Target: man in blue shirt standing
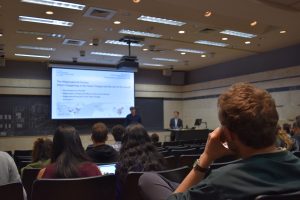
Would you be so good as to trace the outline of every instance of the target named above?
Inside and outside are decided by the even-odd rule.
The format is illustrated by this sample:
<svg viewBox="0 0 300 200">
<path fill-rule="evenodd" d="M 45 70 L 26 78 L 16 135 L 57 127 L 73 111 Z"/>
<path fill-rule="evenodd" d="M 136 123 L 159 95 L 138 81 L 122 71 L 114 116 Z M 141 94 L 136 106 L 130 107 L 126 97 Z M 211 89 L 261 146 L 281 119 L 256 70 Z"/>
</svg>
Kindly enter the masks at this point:
<svg viewBox="0 0 300 200">
<path fill-rule="evenodd" d="M 130 107 L 130 111 L 131 113 L 126 116 L 125 123 L 124 125 L 127 126 L 131 124 L 138 123 L 142 124 L 140 123 L 142 123 L 141 117 L 136 113 L 136 108 L 134 107 Z"/>
</svg>

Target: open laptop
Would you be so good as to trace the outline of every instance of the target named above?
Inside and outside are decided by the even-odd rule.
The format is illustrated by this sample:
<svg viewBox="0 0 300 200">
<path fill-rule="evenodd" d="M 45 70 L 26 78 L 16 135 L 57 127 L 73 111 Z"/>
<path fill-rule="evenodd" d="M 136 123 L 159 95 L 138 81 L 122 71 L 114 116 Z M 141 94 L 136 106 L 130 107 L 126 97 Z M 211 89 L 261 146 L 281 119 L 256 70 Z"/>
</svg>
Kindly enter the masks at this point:
<svg viewBox="0 0 300 200">
<path fill-rule="evenodd" d="M 102 175 L 111 174 L 115 174 L 116 168 L 116 164 L 114 163 L 112 164 L 99 164 L 98 167 L 102 174 Z"/>
</svg>

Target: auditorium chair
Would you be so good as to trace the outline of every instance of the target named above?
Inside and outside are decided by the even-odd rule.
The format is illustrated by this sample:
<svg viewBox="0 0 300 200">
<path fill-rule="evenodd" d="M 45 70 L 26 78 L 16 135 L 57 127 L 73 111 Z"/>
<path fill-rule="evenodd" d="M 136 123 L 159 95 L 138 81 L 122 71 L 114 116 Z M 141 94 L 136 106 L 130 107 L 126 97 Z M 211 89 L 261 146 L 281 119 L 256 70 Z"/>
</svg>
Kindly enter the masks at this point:
<svg viewBox="0 0 300 200">
<path fill-rule="evenodd" d="M 299 200 L 300 198 L 300 189 L 299 191 L 287 193 L 275 194 L 264 195 L 260 195 L 255 198 L 255 200 Z"/>
<path fill-rule="evenodd" d="M 180 155 L 179 158 L 178 163 L 178 167 L 187 166 L 191 168 L 192 168 L 193 165 L 196 159 L 199 159 L 200 155 L 201 154 L 194 154 L 192 155 Z"/>
<path fill-rule="evenodd" d="M 140 194 L 140 190 L 138 186 L 138 181 L 140 177 L 144 172 L 129 172 L 126 178 L 124 185 L 122 196 L 122 200 L 142 200 L 142 198 Z M 189 172 L 191 170 L 186 166 L 183 167 L 169 170 L 167 170 L 154 172 L 152 173 L 157 173 L 172 181 L 177 182 L 181 182 Z"/>
<path fill-rule="evenodd" d="M 115 175 L 103 175 L 105 176 L 100 176 L 81 178 L 56 179 L 41 179 L 34 181 L 33 185 L 32 194 L 32 200 L 65 200 L 69 199 L 74 200 L 115 200 L 115 191 L 116 179 Z"/>
<path fill-rule="evenodd" d="M 164 157 L 171 156 L 171 151 L 167 150 L 163 151 L 159 151 L 160 154 Z"/>
<path fill-rule="evenodd" d="M 15 150 L 14 152 L 14 156 L 32 156 L 32 150 Z"/>
<path fill-rule="evenodd" d="M 180 145 L 180 142 L 176 141 L 171 141 L 169 142 L 165 142 L 163 143 L 163 147 L 172 146 L 176 146 Z"/>
<path fill-rule="evenodd" d="M 198 152 L 196 148 L 192 148 L 190 149 L 175 150 L 171 150 L 171 155 L 173 155 L 178 158 L 180 155 L 190 155 L 197 154 Z"/>
<path fill-rule="evenodd" d="M 24 169 L 23 172 L 22 176 L 21 179 L 22 177 L 22 182 L 27 194 L 27 200 L 30 200 L 31 198 L 32 187 L 33 183 L 37 178 L 38 172 L 39 174 L 40 169 L 36 168 L 37 169 Z"/>
<path fill-rule="evenodd" d="M 183 180 L 187 175 L 190 171 L 192 169 L 187 166 L 182 166 L 184 167 L 180 167 L 175 169 L 161 171 L 155 172 L 157 173 L 171 181 L 179 183 L 183 181 Z"/>
<path fill-rule="evenodd" d="M 167 169 L 173 169 L 177 167 L 178 160 L 175 156 L 171 155 L 171 156 L 164 157 L 164 158 L 166 161 L 166 165 Z"/>
<path fill-rule="evenodd" d="M 21 183 L 13 183 L 9 184 L 0 186 L 0 199 L 7 200 L 23 200 L 23 187 Z"/>
<path fill-rule="evenodd" d="M 162 142 L 156 142 L 158 143 L 153 143 L 153 145 L 157 147 L 161 147 L 162 146 Z"/>
</svg>

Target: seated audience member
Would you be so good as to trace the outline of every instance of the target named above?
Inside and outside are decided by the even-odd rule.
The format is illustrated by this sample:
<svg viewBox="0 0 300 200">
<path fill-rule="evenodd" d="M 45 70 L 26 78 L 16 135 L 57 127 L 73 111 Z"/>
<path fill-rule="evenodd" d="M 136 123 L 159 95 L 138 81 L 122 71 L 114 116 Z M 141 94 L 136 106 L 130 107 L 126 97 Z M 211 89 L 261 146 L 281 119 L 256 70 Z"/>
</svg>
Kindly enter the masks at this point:
<svg viewBox="0 0 300 200">
<path fill-rule="evenodd" d="M 38 138 L 34 143 L 33 147 L 32 158 L 32 163 L 29 164 L 21 169 L 21 172 L 22 174 L 24 169 L 37 168 L 43 168 L 50 164 L 51 160 L 51 154 L 53 143 L 50 139 Z"/>
<path fill-rule="evenodd" d="M 115 142 L 115 143 L 111 145 L 115 150 L 119 152 L 121 147 L 121 144 L 125 130 L 124 126 L 120 125 L 116 125 L 112 128 L 111 132 L 114 138 Z"/>
<path fill-rule="evenodd" d="M 290 191 L 299 190 L 300 180 L 300 159 L 296 157 L 290 152 L 280 148 L 276 148 L 275 144 L 277 131 L 278 114 L 276 108 L 275 103 L 270 94 L 264 90 L 255 87 L 249 84 L 241 83 L 234 85 L 227 91 L 221 95 L 218 100 L 218 114 L 221 127 L 217 128 L 209 135 L 204 152 L 200 156 L 196 161 L 192 170 L 174 192 L 171 184 L 167 181 L 159 176 L 152 173 L 146 173 L 142 175 L 139 181 L 143 196 L 148 200 L 168 199 L 169 200 L 205 200 L 212 199 L 216 200 L 227 199 L 253 199 L 258 195 L 266 193 Z M 221 168 L 214 170 L 204 179 L 205 175 L 208 170 L 210 165 L 217 159 L 230 154 L 236 154 L 242 159 L 234 164 L 230 164 Z M 228 148 L 223 145 L 226 141 Z"/>
<path fill-rule="evenodd" d="M 287 123 L 284 123 L 282 128 L 287 134 L 291 135 L 291 125 Z"/>
<path fill-rule="evenodd" d="M 276 146 L 279 147 L 284 148 L 290 151 L 295 151 L 299 148 L 298 147 L 297 143 L 295 139 L 290 137 L 284 130 L 278 130 L 276 142 Z"/>
<path fill-rule="evenodd" d="M 15 163 L 13 159 L 8 153 L 0 151 L 0 186 L 9 184 L 14 183 L 21 183 L 21 179 L 17 168 Z M 24 199 L 26 199 L 26 193 L 24 189 L 23 190 Z M 0 196 L 1 198 L 1 194 Z"/>
<path fill-rule="evenodd" d="M 300 144 L 300 118 L 298 115 L 296 118 L 296 121 L 293 125 L 293 137 L 297 142 L 299 146 Z"/>
<path fill-rule="evenodd" d="M 56 129 L 53 139 L 53 146 L 51 160 L 51 164 L 44 168 L 39 172 L 38 178 L 75 178 L 95 176 L 102 175 L 96 164 L 89 161 L 89 158 L 85 152 L 79 135 L 76 130 L 73 126 L 65 125 L 61 125 Z"/>
<path fill-rule="evenodd" d="M 118 158 L 118 153 L 114 148 L 109 145 L 105 144 L 106 139 L 107 141 L 108 133 L 108 129 L 104 123 L 98 123 L 94 124 L 92 128 L 92 134 L 91 138 L 93 142 L 93 146 L 86 151 L 88 155 L 93 161 L 94 162 L 99 163 L 103 163 L 116 162 Z"/>
<path fill-rule="evenodd" d="M 153 133 L 150 137 L 153 144 L 154 142 L 154 144 L 159 142 L 159 135 L 156 133 Z"/>
<path fill-rule="evenodd" d="M 163 157 L 158 152 L 155 147 L 151 142 L 150 138 L 147 132 L 144 127 L 140 124 L 132 124 L 127 127 L 122 141 L 122 146 L 120 150 L 120 157 L 118 162 L 116 166 L 117 184 L 117 199 L 121 199 L 119 195 L 122 193 L 122 186 L 127 176 L 128 172 L 133 171 L 133 172 L 156 171 L 164 169 L 165 162 Z"/>
</svg>

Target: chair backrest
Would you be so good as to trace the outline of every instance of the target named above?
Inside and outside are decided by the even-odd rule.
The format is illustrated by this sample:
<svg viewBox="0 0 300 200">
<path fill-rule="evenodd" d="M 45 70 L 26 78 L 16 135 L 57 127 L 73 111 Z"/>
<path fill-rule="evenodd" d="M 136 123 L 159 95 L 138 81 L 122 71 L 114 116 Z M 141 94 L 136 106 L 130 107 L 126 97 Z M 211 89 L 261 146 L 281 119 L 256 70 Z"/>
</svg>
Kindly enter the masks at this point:
<svg viewBox="0 0 300 200">
<path fill-rule="evenodd" d="M 190 149 L 175 150 L 171 150 L 171 154 L 178 157 L 181 155 L 190 155 L 195 154 L 197 153 L 197 149 L 196 148 L 192 148 Z"/>
<path fill-rule="evenodd" d="M 32 156 L 32 150 L 15 150 L 14 152 L 14 156 Z"/>
<path fill-rule="evenodd" d="M 36 168 L 37 169 L 24 169 L 23 171 L 22 178 L 22 182 L 27 194 L 27 199 L 30 200 L 31 198 L 32 187 L 33 183 L 37 178 L 38 172 L 39 174 L 40 169 Z"/>
<path fill-rule="evenodd" d="M 300 151 L 294 151 L 293 154 L 299 158 L 300 158 Z"/>
<path fill-rule="evenodd" d="M 156 142 L 158 143 L 153 143 L 153 145 L 157 147 L 161 147 L 162 146 L 162 142 Z"/>
<path fill-rule="evenodd" d="M 122 196 L 122 200 L 142 200 L 142 198 L 139 191 L 138 183 L 140 176 L 145 172 L 129 172 L 126 178 L 123 189 L 121 190 L 123 191 Z M 183 167 L 170 170 L 159 171 L 153 172 L 159 174 L 172 181 L 179 182 L 181 182 L 188 173 L 189 173 L 190 169 L 186 166 Z"/>
<path fill-rule="evenodd" d="M 142 200 L 142 197 L 141 197 L 139 192 L 138 181 L 140 177 L 143 173 L 144 172 L 129 172 L 126 178 L 126 180 L 123 186 L 122 193 L 122 200 Z"/>
<path fill-rule="evenodd" d="M 13 183 L 9 184 L 0 186 L 0 198 L 6 200 L 23 200 L 23 187 L 21 183 Z"/>
<path fill-rule="evenodd" d="M 116 180 L 115 175 L 106 175 L 100 176 L 83 178 L 61 179 L 44 179 L 36 180 L 33 184 L 32 196 L 32 200 L 64 200 L 68 199 L 77 200 L 93 200 L 97 199 L 110 200 L 115 200 L 115 190 Z"/>
<path fill-rule="evenodd" d="M 169 170 L 159 171 L 155 173 L 157 173 L 171 181 L 179 183 L 183 181 L 183 180 L 187 175 L 190 171 L 190 168 L 188 166 L 184 166 L 179 168 Z"/>
<path fill-rule="evenodd" d="M 197 159 L 201 156 L 199 154 L 196 154 L 192 155 L 181 155 L 179 156 L 178 167 L 187 166 L 191 168 L 192 168 L 193 165 L 196 159 Z"/>
<path fill-rule="evenodd" d="M 167 150 L 163 151 L 159 151 L 160 154 L 164 157 L 170 156 L 171 154 L 171 152 Z"/>
<path fill-rule="evenodd" d="M 175 141 L 171 141 L 169 142 L 165 142 L 163 143 L 163 147 L 170 146 L 176 146 L 180 144 L 180 142 Z"/>
<path fill-rule="evenodd" d="M 285 193 L 279 194 L 261 195 L 258 196 L 254 199 L 257 200 L 299 200 L 300 198 L 300 191 L 296 191 L 296 192 Z"/>
<path fill-rule="evenodd" d="M 167 169 L 173 169 L 177 167 L 178 160 L 177 157 L 173 156 L 166 156 L 168 157 L 164 157 L 166 161 Z"/>
</svg>

